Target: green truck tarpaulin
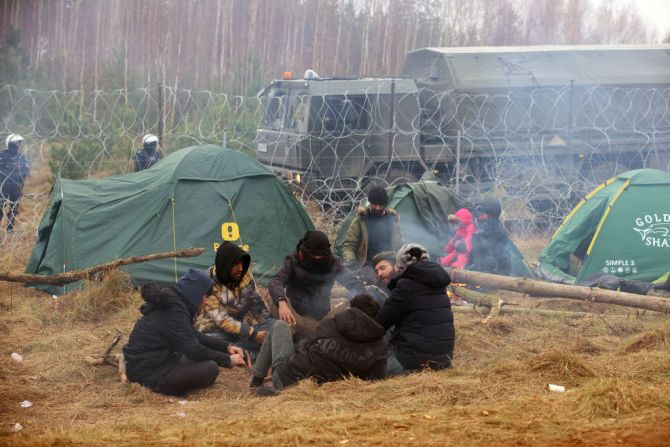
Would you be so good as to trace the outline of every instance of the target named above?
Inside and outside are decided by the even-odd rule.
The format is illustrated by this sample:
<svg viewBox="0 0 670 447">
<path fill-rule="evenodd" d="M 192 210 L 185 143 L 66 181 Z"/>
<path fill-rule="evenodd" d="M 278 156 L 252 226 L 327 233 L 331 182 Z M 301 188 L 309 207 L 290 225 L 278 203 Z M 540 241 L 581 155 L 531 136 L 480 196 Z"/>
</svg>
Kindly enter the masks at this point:
<svg viewBox="0 0 670 447">
<path fill-rule="evenodd" d="M 239 152 L 212 145 L 202 145 L 176 151 L 151 168 L 140 172 L 93 180 L 59 180 L 53 185 L 47 209 L 38 228 L 38 237 L 25 272 L 47 275 L 77 270 L 123 258 L 195 247 L 206 248 L 200 257 L 158 260 L 124 267 L 137 284 L 149 282 L 172 283 L 190 268 L 206 268 L 213 264 L 216 247 L 225 239 L 241 246 L 250 253 L 257 280 L 264 274 L 266 280 L 279 269 L 285 255 L 293 251 L 297 242 L 313 225 L 306 212 L 274 174 L 253 159 Z M 63 293 L 75 286 L 39 286 L 51 293 Z"/>
<path fill-rule="evenodd" d="M 536 273 L 543 278 L 555 281 L 570 283 L 578 282 L 592 274 L 602 272 L 630 280 L 653 281 L 670 270 L 670 174 L 655 169 L 641 169 L 626 172 L 608 180 L 589 193 L 566 217 L 542 252 Z M 571 256 L 581 260 L 581 266 L 577 272 L 570 272 Z"/>
</svg>

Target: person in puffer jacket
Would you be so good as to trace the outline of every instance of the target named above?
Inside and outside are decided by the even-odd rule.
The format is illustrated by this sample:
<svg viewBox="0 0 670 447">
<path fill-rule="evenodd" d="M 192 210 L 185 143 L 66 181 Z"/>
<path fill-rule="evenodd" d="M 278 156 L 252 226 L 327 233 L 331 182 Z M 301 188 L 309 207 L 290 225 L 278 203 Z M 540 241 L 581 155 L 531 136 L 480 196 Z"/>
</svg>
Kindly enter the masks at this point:
<svg viewBox="0 0 670 447">
<path fill-rule="evenodd" d="M 476 227 L 471 212 L 465 208 L 461 208 L 455 214 L 448 217 L 449 221 L 455 225 L 456 229 L 454 234 L 445 246 L 445 256 L 440 259 L 440 264 L 445 267 L 450 267 L 460 269 L 464 269 L 468 263 L 472 248 L 472 238 L 476 231 Z"/>
<path fill-rule="evenodd" d="M 127 376 L 130 381 L 138 383 L 160 393 L 170 395 L 181 395 L 191 389 L 207 387 L 213 384 L 219 372 L 219 367 L 245 366 L 242 349 L 221 340 L 203 335 L 193 328 L 192 320 L 198 308 L 203 302 L 213 283 L 206 271 L 191 269 L 188 273 L 181 277 L 175 286 L 162 287 L 153 283 L 147 284 L 142 288 L 142 297 L 145 302 L 140 309 L 142 316 L 136 323 L 123 350 Z"/>
<path fill-rule="evenodd" d="M 261 385 L 271 366 L 274 389 L 282 389 L 306 378 L 312 378 L 318 383 L 335 381 L 352 375 L 365 380 L 383 379 L 385 375 L 388 343 L 385 337 L 385 329 L 373 319 L 380 307 L 371 296 L 362 294 L 354 297 L 350 303 L 351 307 L 319 322 L 315 335 L 309 339 L 295 352 L 290 328 L 284 320 L 275 321 L 269 336 L 265 340 L 257 359 L 252 368 L 253 377 L 250 386 L 260 396 L 272 395 Z"/>
<path fill-rule="evenodd" d="M 391 280 L 389 287 L 391 294 L 377 314 L 375 320 L 386 329 L 394 328 L 391 332 L 387 376 L 400 375 L 427 368 L 436 370 L 451 367 L 455 338 L 454 320 L 450 300 L 446 293 L 446 287 L 452 282 L 449 274 L 438 264 L 429 260 L 429 254 L 425 248 L 417 244 L 406 244 L 397 253 L 396 264 L 399 275 Z"/>
</svg>

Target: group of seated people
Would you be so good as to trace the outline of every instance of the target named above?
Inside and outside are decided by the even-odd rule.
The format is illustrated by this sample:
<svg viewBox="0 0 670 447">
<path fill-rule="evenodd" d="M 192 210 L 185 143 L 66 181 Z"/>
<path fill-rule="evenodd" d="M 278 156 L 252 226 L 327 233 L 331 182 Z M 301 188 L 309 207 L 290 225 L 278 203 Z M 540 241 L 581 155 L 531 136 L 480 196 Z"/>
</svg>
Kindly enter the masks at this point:
<svg viewBox="0 0 670 447">
<path fill-rule="evenodd" d="M 164 394 L 177 395 L 213 384 L 221 367 L 247 366 L 252 370 L 251 389 L 259 396 L 271 395 L 308 377 L 320 383 L 352 376 L 370 380 L 405 374 L 427 368 L 436 370 L 451 367 L 455 337 L 454 319 L 446 290 L 451 278 L 439 263 L 431 261 L 428 251 L 420 245 L 411 243 L 396 247 L 403 239 L 397 227 L 397 214 L 387 208 L 388 198 L 383 188 L 373 188 L 368 197 L 370 204 L 352 223 L 341 259 L 333 254 L 327 235 L 317 230 L 307 232 L 268 284 L 269 299 L 267 303 L 259 294 L 250 270 L 251 256 L 232 242 L 225 242 L 218 247 L 214 264 L 207 270 L 190 269 L 174 286 L 145 285 L 142 289 L 142 316 L 137 322 L 123 350 L 129 380 Z M 336 313 L 331 312 L 331 292 L 336 281 L 348 289 L 349 308 Z M 361 268 L 374 272 L 375 284 L 364 284 Z M 265 386 L 265 380 L 270 372 L 272 386 Z"/>
</svg>

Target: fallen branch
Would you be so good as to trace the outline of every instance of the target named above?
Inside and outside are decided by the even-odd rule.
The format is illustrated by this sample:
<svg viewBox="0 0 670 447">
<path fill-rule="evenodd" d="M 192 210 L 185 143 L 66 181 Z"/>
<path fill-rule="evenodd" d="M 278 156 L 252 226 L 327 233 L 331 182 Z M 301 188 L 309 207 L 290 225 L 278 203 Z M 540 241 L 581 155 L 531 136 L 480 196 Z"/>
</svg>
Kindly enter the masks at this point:
<svg viewBox="0 0 670 447">
<path fill-rule="evenodd" d="M 116 334 L 110 345 L 101 354 L 94 356 L 88 356 L 83 360 L 90 365 L 95 366 L 103 365 L 107 364 L 116 367 L 118 370 L 120 380 L 123 384 L 128 382 L 126 372 L 126 363 L 123 354 L 115 355 L 117 354 L 110 354 L 114 347 L 118 344 L 122 337 L 122 333 L 116 328 Z"/>
<path fill-rule="evenodd" d="M 595 317 L 595 314 L 589 312 L 571 311 L 566 311 L 545 309 L 514 307 L 505 307 L 504 305 L 498 310 L 497 308 L 495 315 L 500 314 L 514 314 L 537 315 L 551 317 Z M 452 311 L 458 313 L 479 312 L 476 308 L 465 306 L 452 306 Z M 618 317 L 624 317 L 624 315 L 615 315 Z M 491 315 L 491 310 L 486 316 Z M 484 315 L 482 312 L 480 315 Z"/>
<path fill-rule="evenodd" d="M 204 248 L 190 248 L 178 251 L 158 253 L 149 255 L 135 256 L 106 263 L 80 270 L 52 275 L 20 274 L 0 273 L 0 281 L 27 283 L 34 283 L 60 285 L 75 282 L 80 280 L 95 279 L 94 275 L 98 273 L 115 269 L 122 266 L 168 258 L 179 257 L 194 257 L 198 256 L 204 252 Z"/>
<path fill-rule="evenodd" d="M 471 271 L 452 269 L 446 269 L 450 274 L 453 282 L 465 283 L 484 287 L 508 290 L 545 297 L 556 297 L 584 301 L 619 305 L 629 307 L 644 309 L 670 314 L 670 300 L 666 299 L 588 287 L 551 283 L 523 278 L 516 278 Z"/>
</svg>

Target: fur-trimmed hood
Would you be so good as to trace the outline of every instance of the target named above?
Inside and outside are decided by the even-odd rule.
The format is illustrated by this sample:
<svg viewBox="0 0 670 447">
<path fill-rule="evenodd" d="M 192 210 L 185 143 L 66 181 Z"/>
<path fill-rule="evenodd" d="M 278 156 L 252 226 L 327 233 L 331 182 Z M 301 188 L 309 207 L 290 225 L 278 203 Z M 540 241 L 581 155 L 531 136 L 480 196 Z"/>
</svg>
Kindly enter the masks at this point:
<svg viewBox="0 0 670 447">
<path fill-rule="evenodd" d="M 357 207 L 357 213 L 359 216 L 359 218 L 365 218 L 368 214 L 368 212 L 369 208 L 365 206 L 361 206 Z M 393 216 L 397 224 L 398 221 L 399 223 L 399 214 L 395 209 L 389 208 L 385 208 L 386 215 L 388 215 Z"/>
</svg>

